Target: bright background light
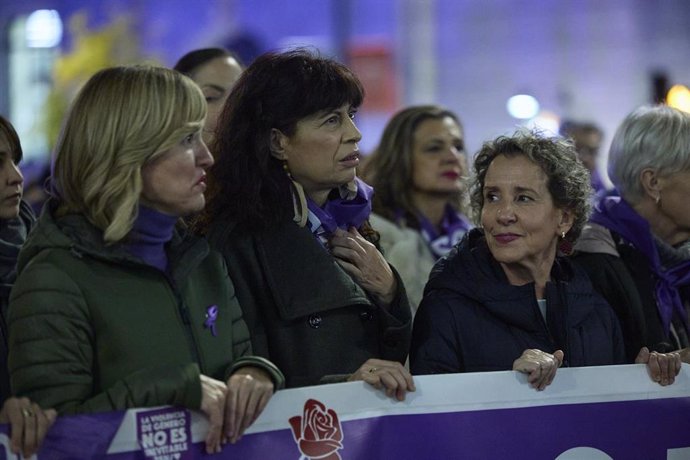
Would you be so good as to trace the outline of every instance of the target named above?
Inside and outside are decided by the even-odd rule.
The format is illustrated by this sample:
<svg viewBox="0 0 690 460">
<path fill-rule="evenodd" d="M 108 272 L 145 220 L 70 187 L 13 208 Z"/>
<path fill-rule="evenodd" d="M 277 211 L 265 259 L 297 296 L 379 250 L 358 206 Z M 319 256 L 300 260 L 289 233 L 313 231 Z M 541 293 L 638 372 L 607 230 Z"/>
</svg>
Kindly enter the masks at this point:
<svg viewBox="0 0 690 460">
<path fill-rule="evenodd" d="M 536 98 L 530 95 L 522 94 L 512 96 L 508 100 L 506 106 L 508 113 L 513 117 L 519 119 L 530 119 L 534 117 L 539 113 L 540 105 Z"/>
<path fill-rule="evenodd" d="M 62 40 L 63 26 L 59 13 L 55 10 L 44 10 L 37 10 L 30 14 L 26 22 L 26 27 L 25 31 L 27 46 L 31 48 L 50 48 L 58 46 Z"/>
<path fill-rule="evenodd" d="M 668 105 L 683 111 L 690 113 L 690 89 L 683 85 L 678 84 L 671 87 L 668 93 L 666 100 Z"/>
<path fill-rule="evenodd" d="M 560 124 L 561 121 L 559 116 L 553 112 L 546 110 L 542 110 L 533 118 L 528 122 L 526 126 L 531 129 L 535 129 L 543 133 L 548 136 L 558 136 Z"/>
</svg>

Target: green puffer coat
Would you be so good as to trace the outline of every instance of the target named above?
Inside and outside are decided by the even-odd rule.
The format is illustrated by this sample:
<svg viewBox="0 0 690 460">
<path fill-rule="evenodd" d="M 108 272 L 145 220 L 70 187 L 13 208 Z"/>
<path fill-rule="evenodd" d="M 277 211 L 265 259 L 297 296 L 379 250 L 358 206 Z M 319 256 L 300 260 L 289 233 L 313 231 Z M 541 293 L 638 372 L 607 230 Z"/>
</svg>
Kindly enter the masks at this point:
<svg viewBox="0 0 690 460">
<path fill-rule="evenodd" d="M 19 256 L 18 277 L 11 295 L 9 313 L 10 346 L 9 365 L 12 388 L 15 394 L 29 397 L 43 407 L 53 407 L 61 413 L 95 412 L 167 404 L 199 409 L 201 401 L 200 373 L 225 382 L 235 369 L 248 365 L 260 367 L 271 374 L 277 389 L 283 386 L 284 377 L 269 360 L 251 355 L 249 334 L 222 258 L 209 250 L 206 242 L 176 231 L 168 247 L 169 269 L 167 275 L 124 251 L 120 245 L 104 246 L 100 232 L 82 216 L 70 215 L 54 220 L 47 206 Z M 214 305 L 219 308 L 214 328 L 205 327 L 207 310 Z"/>
</svg>

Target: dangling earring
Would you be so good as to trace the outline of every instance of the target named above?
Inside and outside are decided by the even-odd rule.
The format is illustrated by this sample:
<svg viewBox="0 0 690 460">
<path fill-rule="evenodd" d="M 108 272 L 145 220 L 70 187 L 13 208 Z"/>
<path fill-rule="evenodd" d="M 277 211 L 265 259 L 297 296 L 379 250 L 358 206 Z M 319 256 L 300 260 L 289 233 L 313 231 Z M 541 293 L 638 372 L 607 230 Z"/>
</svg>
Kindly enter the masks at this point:
<svg viewBox="0 0 690 460">
<path fill-rule="evenodd" d="M 658 206 L 660 203 L 661 198 L 659 194 L 658 196 L 656 196 L 655 200 L 655 204 Z"/>
<path fill-rule="evenodd" d="M 288 166 L 287 161 L 283 161 L 283 169 L 291 182 L 293 191 L 292 195 L 294 218 L 293 216 L 293 221 L 301 227 L 305 227 L 308 217 L 308 210 L 305 193 L 302 186 L 293 179 Z"/>
<path fill-rule="evenodd" d="M 566 232 L 562 231 L 561 235 L 561 239 L 558 243 L 558 249 L 562 255 L 567 256 L 572 255 L 574 251 L 574 247 L 572 242 L 566 239 Z"/>
</svg>

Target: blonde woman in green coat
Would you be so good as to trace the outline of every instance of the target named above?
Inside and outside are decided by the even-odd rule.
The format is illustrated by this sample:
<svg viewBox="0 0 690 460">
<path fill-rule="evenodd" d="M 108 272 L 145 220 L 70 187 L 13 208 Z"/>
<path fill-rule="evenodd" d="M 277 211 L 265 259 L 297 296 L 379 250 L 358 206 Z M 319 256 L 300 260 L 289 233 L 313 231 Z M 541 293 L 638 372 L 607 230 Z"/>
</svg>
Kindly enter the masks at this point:
<svg viewBox="0 0 690 460">
<path fill-rule="evenodd" d="M 9 317 L 10 341 L 9 365 L 12 390 L 62 414 L 105 411 L 167 404 L 202 410 L 211 422 L 205 445 L 209 453 L 219 451 L 223 441 L 235 442 L 260 413 L 275 390 L 283 386 L 283 375 L 270 361 L 252 355 L 248 331 L 221 257 L 179 225 L 180 218 L 204 208 L 205 170 L 214 162 L 200 135 L 207 109 L 202 93 L 191 80 L 174 71 L 155 67 L 120 67 L 100 71 L 89 80 L 71 108 L 58 143 L 53 176 L 53 196 L 19 256 L 18 277 L 10 300 Z"/>
</svg>

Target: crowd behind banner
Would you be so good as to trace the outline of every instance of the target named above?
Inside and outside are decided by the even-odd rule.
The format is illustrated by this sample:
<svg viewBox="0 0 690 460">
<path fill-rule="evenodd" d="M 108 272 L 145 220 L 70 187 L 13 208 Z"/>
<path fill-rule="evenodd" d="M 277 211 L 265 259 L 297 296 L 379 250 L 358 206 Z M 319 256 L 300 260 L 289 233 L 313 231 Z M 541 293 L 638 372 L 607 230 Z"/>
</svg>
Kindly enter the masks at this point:
<svg viewBox="0 0 690 460">
<path fill-rule="evenodd" d="M 23 199 L 22 146 L 10 122 L 0 117 L 0 274 L 2 423 L 9 423 L 9 451 L 31 456 L 46 438 L 88 433 L 73 426 L 81 419 L 57 417 L 83 413 L 97 427 L 119 427 L 118 410 L 155 407 L 133 414 L 139 446 L 151 457 L 188 458 L 192 438 L 209 454 L 240 449 L 269 450 L 275 441 L 240 441 L 245 433 L 254 433 L 263 412 L 296 391 L 336 393 L 347 386 L 312 386 L 350 382 L 348 391 L 374 398 L 391 414 L 428 397 L 422 382 L 451 381 L 420 376 L 464 373 L 471 384 L 500 377 L 517 392 L 549 391 L 562 383 L 583 389 L 600 374 L 586 370 L 598 365 L 609 378 L 675 394 L 659 403 L 634 402 L 647 422 L 687 411 L 687 371 L 681 363 L 690 363 L 690 219 L 690 114 L 666 106 L 640 107 L 627 116 L 613 135 L 607 173 L 614 188 L 608 189 L 595 165 L 602 134 L 595 125 L 573 121 L 564 124 L 561 137 L 524 129 L 486 141 L 472 158 L 465 150 L 463 125 L 455 113 L 433 104 L 404 108 L 390 120 L 375 151 L 364 161 L 355 115 L 366 97 L 361 81 L 347 66 L 305 48 L 263 54 L 245 68 L 228 50 L 213 48 L 189 52 L 173 68 L 139 65 L 108 68 L 95 73 L 80 90 L 64 120 L 46 188 L 49 196 L 37 219 Z M 340 420 L 338 413 L 317 398 L 288 421 L 292 438 L 305 458 L 337 458 L 345 440 L 341 426 L 323 427 L 329 439 L 316 441 L 310 418 Z M 449 423 L 467 432 L 495 423 L 485 405 L 471 415 L 414 414 L 404 429 L 389 417 L 361 422 L 364 439 L 378 438 L 386 432 Z M 371 455 L 351 447 L 355 458 L 385 458 L 388 453 L 431 447 L 412 435 Z M 519 412 L 524 421 L 585 413 L 576 407 Z M 509 442 L 533 442 L 547 426 L 538 423 Z M 204 420 L 203 437 L 190 430 L 191 411 Z M 602 425 L 598 433 L 615 440 L 622 431 Z M 448 407 L 457 396 L 446 386 L 442 403 Z M 624 415 L 629 408 L 610 404 L 601 409 Z"/>
</svg>

